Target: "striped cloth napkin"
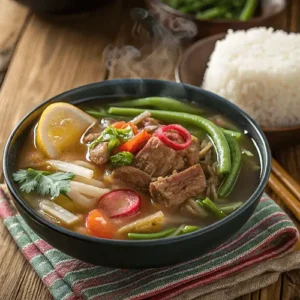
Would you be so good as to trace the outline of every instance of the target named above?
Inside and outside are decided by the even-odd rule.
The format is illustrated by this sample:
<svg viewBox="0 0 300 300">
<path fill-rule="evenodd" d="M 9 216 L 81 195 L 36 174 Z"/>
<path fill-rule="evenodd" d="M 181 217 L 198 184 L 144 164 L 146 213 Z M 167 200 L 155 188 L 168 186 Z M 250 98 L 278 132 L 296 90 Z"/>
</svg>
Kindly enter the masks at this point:
<svg viewBox="0 0 300 300">
<path fill-rule="evenodd" d="M 29 228 L 19 214 L 15 212 L 4 186 L 0 190 L 0 216 L 26 258 L 49 289 L 54 298 L 59 300 L 88 299 L 108 299 L 112 300 L 145 299 L 199 299 L 203 300 L 222 299 L 231 299 L 267 285 L 277 280 L 278 276 L 281 272 L 300 267 L 300 251 L 291 251 L 297 242 L 298 232 L 290 219 L 272 200 L 265 195 L 261 200 L 254 214 L 244 227 L 231 239 L 216 249 L 205 255 L 191 261 L 167 267 L 155 269 L 115 269 L 91 265 L 75 259 L 55 249 L 40 238 Z"/>
</svg>

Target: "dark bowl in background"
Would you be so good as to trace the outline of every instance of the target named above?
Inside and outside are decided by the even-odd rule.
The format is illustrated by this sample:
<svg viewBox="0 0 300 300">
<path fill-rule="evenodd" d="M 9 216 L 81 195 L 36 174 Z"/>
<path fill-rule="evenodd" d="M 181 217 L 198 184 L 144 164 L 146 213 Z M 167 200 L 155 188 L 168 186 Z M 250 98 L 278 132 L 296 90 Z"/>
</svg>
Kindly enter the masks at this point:
<svg viewBox="0 0 300 300">
<path fill-rule="evenodd" d="M 215 35 L 198 41 L 191 46 L 184 52 L 179 61 L 177 66 L 175 75 L 177 82 L 189 84 L 201 87 L 208 62 L 218 40 L 222 40 L 226 34 L 222 33 L 222 34 Z M 294 145 L 300 143 L 300 124 L 293 126 L 262 128 L 271 146 L 272 150 Z"/>
<path fill-rule="evenodd" d="M 214 19 L 210 20 L 198 20 L 191 14 L 185 14 L 165 4 L 160 0 L 146 0 L 147 6 L 151 12 L 159 18 L 164 20 L 166 27 L 173 20 L 177 18 L 182 18 L 190 20 L 194 22 L 198 29 L 198 33 L 197 38 L 201 38 L 228 31 L 228 29 L 239 30 L 245 30 L 254 27 L 258 27 L 262 26 L 267 27 L 272 27 L 276 29 L 280 29 L 284 28 L 286 19 L 285 14 L 287 7 L 286 0 L 261 0 L 258 15 L 248 21 Z"/>
<path fill-rule="evenodd" d="M 71 256 L 93 264 L 121 268 L 139 268 L 160 267 L 174 264 L 192 259 L 201 255 L 218 246 L 236 233 L 246 222 L 254 211 L 266 186 L 270 171 L 270 151 L 263 133 L 254 121 L 235 105 L 216 95 L 196 87 L 169 81 L 129 79 L 122 79 L 102 82 L 88 85 L 74 89 L 54 97 L 35 108 L 23 118 L 11 134 L 5 147 L 3 164 L 5 180 L 18 210 L 28 225 L 43 239 L 56 248 Z M 173 238 L 148 241 L 136 241 L 114 240 L 96 238 L 73 232 L 53 224 L 42 217 L 29 206 L 23 198 L 17 185 L 12 178 L 12 173 L 16 171 L 16 158 L 26 134 L 36 121 L 44 109 L 53 102 L 66 102 L 74 104 L 85 103 L 92 99 L 97 99 L 100 104 L 112 97 L 114 102 L 116 98 L 131 97 L 146 97 L 159 95 L 194 101 L 234 120 L 237 125 L 248 131 L 257 146 L 261 161 L 261 171 L 259 184 L 249 199 L 245 199 L 245 204 L 239 209 L 224 219 L 193 233 Z"/>
<path fill-rule="evenodd" d="M 112 0 L 13 0 L 28 7 L 36 12 L 42 13 L 61 14 L 78 13 L 94 9 L 103 6 L 101 5 L 114 1 Z"/>
</svg>

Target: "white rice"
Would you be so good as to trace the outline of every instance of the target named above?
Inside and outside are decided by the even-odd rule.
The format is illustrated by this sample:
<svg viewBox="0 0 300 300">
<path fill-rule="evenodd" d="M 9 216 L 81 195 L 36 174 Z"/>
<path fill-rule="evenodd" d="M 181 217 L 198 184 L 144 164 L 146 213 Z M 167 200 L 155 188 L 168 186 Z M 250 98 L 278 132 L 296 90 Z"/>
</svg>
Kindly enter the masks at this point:
<svg viewBox="0 0 300 300">
<path fill-rule="evenodd" d="M 247 31 L 229 31 L 224 40 L 217 42 L 215 49 L 211 57 L 204 77 L 203 88 L 220 95 L 234 103 L 245 111 L 251 116 L 263 127 L 274 127 L 295 125 L 300 124 L 300 34 L 288 34 L 283 31 L 274 31 L 273 29 L 261 28 L 254 28 Z"/>
</svg>

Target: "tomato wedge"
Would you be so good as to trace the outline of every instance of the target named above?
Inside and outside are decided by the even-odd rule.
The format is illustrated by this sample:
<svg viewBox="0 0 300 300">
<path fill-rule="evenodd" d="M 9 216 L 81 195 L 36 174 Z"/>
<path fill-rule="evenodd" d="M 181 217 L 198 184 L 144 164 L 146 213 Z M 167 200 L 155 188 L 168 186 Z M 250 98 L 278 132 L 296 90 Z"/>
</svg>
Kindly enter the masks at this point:
<svg viewBox="0 0 300 300">
<path fill-rule="evenodd" d="M 110 192 L 102 196 L 99 200 L 98 208 L 102 210 L 111 218 L 116 218 L 129 216 L 134 214 L 138 212 L 140 208 L 141 204 L 141 196 L 134 191 L 126 189 L 119 189 Z"/>
<path fill-rule="evenodd" d="M 88 215 L 86 221 L 86 226 L 88 230 L 89 233 L 94 236 L 99 237 L 111 239 L 113 238 L 113 234 L 116 232 L 116 228 L 106 219 L 99 209 L 93 209 Z"/>
</svg>

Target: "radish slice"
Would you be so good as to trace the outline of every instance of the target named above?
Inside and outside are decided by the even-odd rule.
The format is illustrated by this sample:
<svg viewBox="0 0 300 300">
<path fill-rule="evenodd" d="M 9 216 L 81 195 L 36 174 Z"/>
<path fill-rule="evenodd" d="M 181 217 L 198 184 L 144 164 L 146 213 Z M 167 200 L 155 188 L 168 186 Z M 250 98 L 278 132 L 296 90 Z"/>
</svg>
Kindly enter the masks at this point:
<svg viewBox="0 0 300 300">
<path fill-rule="evenodd" d="M 125 189 L 119 189 L 108 193 L 102 196 L 99 201 L 98 208 L 104 210 L 107 215 L 111 218 L 126 217 L 134 214 L 138 212 L 141 204 L 141 198 L 139 194 L 134 191 Z"/>
</svg>

